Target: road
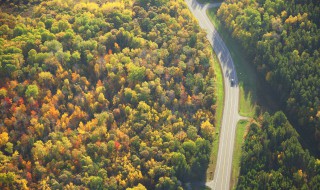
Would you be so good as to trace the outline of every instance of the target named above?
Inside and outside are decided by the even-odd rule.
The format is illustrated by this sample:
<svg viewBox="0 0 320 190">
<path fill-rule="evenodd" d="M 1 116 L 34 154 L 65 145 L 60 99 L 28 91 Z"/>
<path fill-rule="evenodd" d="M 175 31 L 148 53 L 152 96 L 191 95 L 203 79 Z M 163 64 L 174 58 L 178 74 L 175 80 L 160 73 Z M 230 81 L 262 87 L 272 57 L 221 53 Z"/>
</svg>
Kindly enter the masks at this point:
<svg viewBox="0 0 320 190">
<path fill-rule="evenodd" d="M 220 3 L 208 4 L 204 5 L 200 4 L 195 0 L 185 0 L 190 10 L 199 22 L 200 27 L 207 31 L 207 37 L 215 52 L 220 62 L 221 67 L 223 72 L 225 95 L 223 116 L 220 131 L 219 147 L 218 154 L 217 163 L 215 171 L 213 180 L 206 183 L 207 186 L 214 190 L 230 190 L 230 184 L 232 164 L 232 160 L 234 144 L 235 137 L 236 125 L 240 117 L 238 113 L 239 99 L 239 93 L 238 80 L 232 58 L 228 49 L 206 14 L 207 9 L 220 5 Z M 234 80 L 234 85 L 230 84 L 232 79 Z"/>
</svg>

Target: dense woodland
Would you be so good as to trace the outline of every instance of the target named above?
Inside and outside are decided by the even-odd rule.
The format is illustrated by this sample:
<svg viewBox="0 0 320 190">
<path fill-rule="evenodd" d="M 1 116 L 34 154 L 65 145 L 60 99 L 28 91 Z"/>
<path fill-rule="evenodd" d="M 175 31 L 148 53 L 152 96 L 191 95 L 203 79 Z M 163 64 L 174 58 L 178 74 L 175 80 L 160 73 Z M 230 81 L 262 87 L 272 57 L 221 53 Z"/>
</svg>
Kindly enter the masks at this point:
<svg viewBox="0 0 320 190">
<path fill-rule="evenodd" d="M 295 189 L 316 190 L 320 189 L 320 160 L 310 156 L 309 152 L 304 150 L 299 142 L 298 135 L 294 128 L 291 126 L 286 117 L 282 112 L 278 112 L 271 116 L 267 113 L 266 113 L 256 121 L 251 122 L 245 142 L 242 148 L 243 153 L 242 154 L 240 175 L 237 187 L 236 189 L 242 190 L 247 189 L 285 189 L 290 190 Z"/>
<path fill-rule="evenodd" d="M 318 151 L 320 151 L 320 42 L 320 6 L 318 0 L 277 0 L 273 1 L 269 0 L 226 0 L 219 9 L 217 14 L 235 39 L 239 40 L 252 59 L 257 69 L 273 87 L 278 97 L 280 97 L 286 106 L 286 112 L 290 115 L 294 122 L 303 128 L 303 130 L 309 132 L 318 143 Z"/>
<path fill-rule="evenodd" d="M 201 31 L 183 1 L 155 0 L 149 1 L 145 0 L 103 1 L 84 3 L 71 0 L 44 0 L 40 1 L 1 1 L 0 24 L 0 189 L 127 189 L 181 189 L 190 179 L 198 180 L 204 176 L 209 159 L 211 143 L 214 137 L 215 107 L 214 71 L 211 66 L 213 61 L 210 46 L 205 39 L 205 33 Z M 15 11 L 22 11 L 20 15 Z"/>
</svg>

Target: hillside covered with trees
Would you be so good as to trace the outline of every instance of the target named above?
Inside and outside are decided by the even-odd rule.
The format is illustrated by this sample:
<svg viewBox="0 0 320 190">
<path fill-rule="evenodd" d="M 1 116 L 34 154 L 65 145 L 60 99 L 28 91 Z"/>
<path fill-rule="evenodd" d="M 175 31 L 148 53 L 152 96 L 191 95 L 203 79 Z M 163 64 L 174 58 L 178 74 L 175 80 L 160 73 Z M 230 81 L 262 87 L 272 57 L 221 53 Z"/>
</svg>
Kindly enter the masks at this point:
<svg viewBox="0 0 320 190">
<path fill-rule="evenodd" d="M 318 142 L 317 149 L 320 152 L 320 42 L 320 19 L 320 8 L 318 0 L 256 0 L 249 1 L 245 0 L 227 0 L 221 6 L 217 13 L 218 16 L 232 34 L 234 38 L 238 40 L 246 50 L 253 61 L 258 71 L 264 75 L 266 81 L 270 83 L 278 97 L 280 97 L 286 106 L 286 111 L 296 124 L 302 127 L 305 132 Z"/>
<path fill-rule="evenodd" d="M 299 142 L 298 135 L 294 128 L 291 126 L 286 117 L 282 112 L 278 112 L 271 116 L 267 113 L 266 113 L 256 121 L 252 121 L 249 127 L 249 131 L 245 138 L 245 142 L 242 148 L 243 153 L 242 154 L 240 175 L 236 189 L 285 189 L 289 190 L 294 189 L 302 189 L 315 190 L 320 189 L 320 160 L 310 156 L 309 152 L 304 150 Z"/>
<path fill-rule="evenodd" d="M 209 160 L 211 143 L 214 137 L 215 105 L 214 71 L 211 66 L 213 61 L 209 44 L 205 39 L 205 34 L 198 26 L 183 1 L 155 0 L 81 2 L 69 0 L 44 0 L 40 3 L 24 1 L 20 4 L 14 6 L 12 10 L 25 11 L 21 14 L 0 11 L 0 189 L 124 189 L 128 188 L 145 189 L 180 189 L 186 181 L 203 179 Z M 6 10 L 8 2 L 13 4 L 20 1 L 2 1 L 2 9 Z"/>
</svg>

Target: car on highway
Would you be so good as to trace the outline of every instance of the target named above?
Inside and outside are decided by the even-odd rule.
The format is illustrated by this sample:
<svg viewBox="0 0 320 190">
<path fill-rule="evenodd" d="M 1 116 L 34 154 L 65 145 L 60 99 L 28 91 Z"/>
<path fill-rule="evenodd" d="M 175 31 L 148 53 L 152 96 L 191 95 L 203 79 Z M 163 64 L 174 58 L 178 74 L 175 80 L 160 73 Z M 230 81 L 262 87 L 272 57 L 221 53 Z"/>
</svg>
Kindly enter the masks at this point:
<svg viewBox="0 0 320 190">
<path fill-rule="evenodd" d="M 235 82 L 234 78 L 231 78 L 231 86 L 234 86 Z"/>
</svg>

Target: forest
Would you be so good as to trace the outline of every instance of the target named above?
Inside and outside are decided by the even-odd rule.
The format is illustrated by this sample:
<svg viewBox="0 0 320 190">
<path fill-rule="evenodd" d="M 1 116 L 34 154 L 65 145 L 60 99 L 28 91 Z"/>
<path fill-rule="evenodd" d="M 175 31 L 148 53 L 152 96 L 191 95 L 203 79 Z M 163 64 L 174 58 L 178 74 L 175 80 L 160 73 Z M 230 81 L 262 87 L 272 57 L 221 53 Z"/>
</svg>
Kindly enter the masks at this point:
<svg viewBox="0 0 320 190">
<path fill-rule="evenodd" d="M 314 139 L 317 143 L 317 151 L 320 152 L 320 42 L 320 19 L 320 8 L 318 0 L 277 0 L 273 1 L 269 0 L 240 0 L 236 1 L 232 0 L 226 0 L 219 9 L 217 14 L 226 27 L 232 34 L 233 38 L 240 42 L 241 46 L 247 51 L 249 56 L 257 70 L 272 87 L 275 95 L 280 98 L 284 105 L 286 114 L 290 117 L 295 127 L 299 127 L 309 138 Z"/>
<path fill-rule="evenodd" d="M 315 190 L 320 189 L 320 160 L 310 155 L 308 151 L 304 150 L 299 142 L 299 136 L 294 128 L 291 126 L 283 112 L 277 112 L 272 116 L 266 112 L 256 120 L 251 121 L 248 132 L 246 135 L 245 142 L 242 148 L 241 169 L 237 187 L 235 188 L 239 190 L 248 189 L 285 189 L 290 190 L 294 189 Z"/>
<path fill-rule="evenodd" d="M 216 101 L 215 92 L 215 71 L 212 66 L 213 60 L 211 47 L 205 38 L 206 34 L 199 27 L 183 1 L 155 0 L 88 1 L 56 0 L 12 1 L 1 1 L 0 22 L 0 189 L 141 189 L 182 189 L 185 183 L 191 180 L 198 180 L 204 177 L 209 160 L 212 142 L 214 138 Z"/>
</svg>

